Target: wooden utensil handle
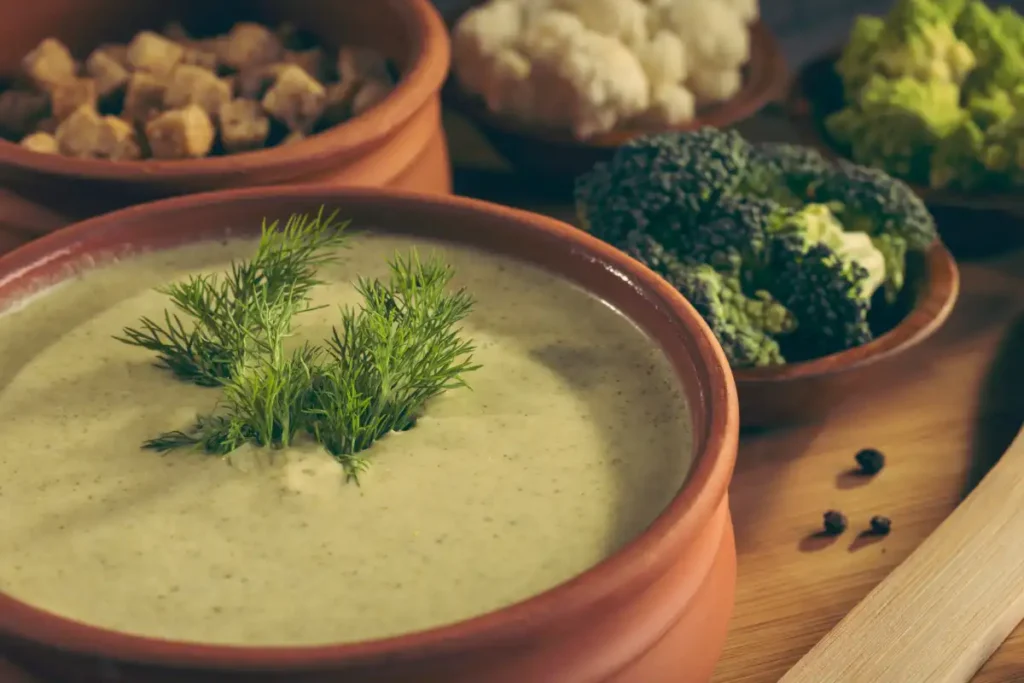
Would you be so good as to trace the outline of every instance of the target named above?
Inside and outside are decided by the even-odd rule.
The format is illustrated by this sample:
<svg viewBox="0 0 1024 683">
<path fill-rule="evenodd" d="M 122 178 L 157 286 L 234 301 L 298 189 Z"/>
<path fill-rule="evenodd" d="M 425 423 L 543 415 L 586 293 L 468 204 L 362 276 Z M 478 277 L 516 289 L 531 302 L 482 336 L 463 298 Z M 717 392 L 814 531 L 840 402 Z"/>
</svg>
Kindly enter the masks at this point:
<svg viewBox="0 0 1024 683">
<path fill-rule="evenodd" d="M 1024 428 L 1004 456 L 953 514 L 782 678 L 780 683 L 967 683 L 1024 617 Z"/>
</svg>

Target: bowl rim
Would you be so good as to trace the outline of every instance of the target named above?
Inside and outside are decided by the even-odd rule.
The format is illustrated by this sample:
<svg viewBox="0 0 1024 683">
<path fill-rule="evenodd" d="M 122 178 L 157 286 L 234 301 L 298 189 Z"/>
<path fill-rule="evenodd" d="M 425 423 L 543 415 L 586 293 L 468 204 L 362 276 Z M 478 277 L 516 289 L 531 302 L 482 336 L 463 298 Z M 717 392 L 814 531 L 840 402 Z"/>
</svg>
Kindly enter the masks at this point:
<svg viewBox="0 0 1024 683">
<path fill-rule="evenodd" d="M 516 226 L 524 238 L 542 243 L 562 242 L 566 254 L 582 258 L 604 270 L 609 278 L 621 279 L 644 296 L 646 303 L 690 333 L 688 341 L 670 334 L 656 340 L 668 354 L 686 353 L 695 369 L 705 422 L 694 430 L 704 430 L 690 470 L 678 493 L 648 528 L 613 555 L 566 582 L 507 607 L 452 624 L 382 639 L 342 644 L 303 646 L 226 646 L 149 638 L 98 628 L 38 609 L 0 592 L 0 636 L 90 656 L 157 665 L 194 666 L 218 669 L 243 668 L 281 669 L 375 662 L 416 653 L 439 653 L 486 647 L 527 637 L 554 616 L 579 615 L 663 570 L 674 561 L 679 548 L 697 538 L 724 503 L 735 462 L 739 435 L 739 407 L 735 382 L 721 347 L 700 315 L 675 289 L 649 269 L 609 245 L 568 224 L 546 216 L 470 198 L 426 195 L 375 188 L 341 188 L 306 184 L 302 186 L 227 190 L 177 197 L 126 208 L 58 230 L 0 256 L 0 290 L 36 267 L 89 248 L 81 246 L 90 235 L 145 220 L 157 214 L 221 205 L 297 200 L 315 205 L 351 202 L 381 210 L 414 210 L 437 218 L 473 215 Z"/>
<path fill-rule="evenodd" d="M 823 127 L 822 119 L 819 113 L 819 99 L 810 94 L 807 82 L 811 74 L 820 69 L 828 68 L 834 72 L 834 66 L 842 54 L 843 46 L 841 45 L 824 52 L 804 64 L 794 76 L 784 99 L 785 115 L 793 125 L 802 141 L 818 150 L 828 158 L 853 161 L 833 144 Z M 979 192 L 967 192 L 950 188 L 938 189 L 900 179 L 910 187 L 924 201 L 938 207 L 956 207 L 1005 211 L 1015 215 L 1024 214 L 1024 191 L 1002 190 L 990 190 Z"/>
<path fill-rule="evenodd" d="M 921 343 L 937 331 L 949 317 L 959 296 L 960 282 L 959 269 L 953 256 L 938 238 L 924 254 L 925 268 L 925 289 L 908 314 L 893 328 L 866 344 L 837 353 L 806 361 L 778 366 L 734 370 L 734 376 L 738 385 L 765 384 L 832 375 L 865 367 L 902 353 Z"/>
<path fill-rule="evenodd" d="M 578 139 L 566 130 L 547 127 L 533 126 L 508 116 L 492 112 L 483 103 L 478 95 L 466 91 L 460 84 L 453 68 L 443 91 L 448 102 L 458 111 L 473 121 L 503 134 L 517 136 L 560 146 L 590 149 L 614 150 L 635 137 L 655 132 L 686 131 L 706 126 L 727 127 L 749 118 L 772 102 L 785 97 L 790 81 L 789 68 L 779 42 L 768 26 L 759 18 L 748 26 L 751 44 L 751 57 L 743 67 L 745 75 L 741 89 L 730 99 L 699 109 L 691 122 L 678 126 L 654 129 L 634 128 L 616 128 L 584 140 Z M 448 19 L 452 26 L 470 6 Z"/>
<path fill-rule="evenodd" d="M 325 161 L 339 154 L 360 148 L 386 137 L 419 110 L 443 86 L 450 64 L 451 50 L 449 37 L 442 17 L 430 0 L 374 0 L 387 4 L 410 37 L 412 60 L 393 90 L 382 100 L 358 116 L 293 144 L 200 159 L 115 161 L 98 159 L 84 159 L 34 152 L 8 140 L 0 140 L 0 163 L 28 171 L 56 176 L 121 181 L 135 181 L 141 178 L 177 179 L 191 176 L 234 175 L 255 168 L 276 169 Z"/>
</svg>

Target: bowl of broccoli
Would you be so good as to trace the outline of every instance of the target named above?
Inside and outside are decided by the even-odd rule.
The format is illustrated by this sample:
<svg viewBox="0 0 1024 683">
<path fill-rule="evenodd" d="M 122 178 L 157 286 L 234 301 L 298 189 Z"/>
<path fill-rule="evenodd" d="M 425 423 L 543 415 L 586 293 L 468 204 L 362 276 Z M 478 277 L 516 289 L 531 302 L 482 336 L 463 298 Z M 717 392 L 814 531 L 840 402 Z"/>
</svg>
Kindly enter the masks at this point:
<svg viewBox="0 0 1024 683">
<path fill-rule="evenodd" d="M 575 200 L 580 224 L 590 233 L 623 250 L 661 276 L 687 298 L 715 334 L 734 372 L 741 401 L 741 420 L 745 426 L 764 426 L 809 419 L 827 410 L 839 387 L 861 370 L 913 348 L 940 327 L 956 302 L 959 281 L 956 263 L 938 238 L 934 220 L 921 199 L 903 182 L 877 169 L 827 158 L 813 148 L 779 143 L 751 144 L 738 133 L 705 127 L 695 131 L 648 135 L 626 142 L 609 161 L 599 163 L 576 181 Z"/>
<path fill-rule="evenodd" d="M 1024 214 L 1024 18 L 1010 5 L 993 10 L 982 0 L 899 0 L 885 17 L 863 15 L 857 18 L 844 48 L 810 63 L 799 73 L 789 100 L 790 113 L 810 143 L 863 165 L 879 168 L 906 181 L 933 206 L 956 206 Z"/>
</svg>

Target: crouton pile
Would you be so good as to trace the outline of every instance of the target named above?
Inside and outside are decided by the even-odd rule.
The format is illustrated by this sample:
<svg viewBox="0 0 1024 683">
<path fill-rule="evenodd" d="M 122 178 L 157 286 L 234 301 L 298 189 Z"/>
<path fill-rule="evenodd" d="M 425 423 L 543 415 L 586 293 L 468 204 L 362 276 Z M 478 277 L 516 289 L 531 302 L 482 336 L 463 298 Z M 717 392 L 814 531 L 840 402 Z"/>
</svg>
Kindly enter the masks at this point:
<svg viewBox="0 0 1024 683">
<path fill-rule="evenodd" d="M 289 24 L 273 30 L 256 22 L 236 23 L 227 34 L 203 38 L 191 37 L 180 24 L 170 24 L 162 32 L 140 31 L 127 45 L 107 44 L 97 47 L 81 63 L 61 41 L 47 37 L 23 59 L 21 74 L 0 93 L 0 136 L 34 151 L 80 158 L 119 160 L 200 158 L 212 155 L 232 154 L 292 143 L 355 117 L 384 98 L 396 84 L 392 69 L 382 56 L 363 48 L 343 47 L 333 56 Z"/>
</svg>

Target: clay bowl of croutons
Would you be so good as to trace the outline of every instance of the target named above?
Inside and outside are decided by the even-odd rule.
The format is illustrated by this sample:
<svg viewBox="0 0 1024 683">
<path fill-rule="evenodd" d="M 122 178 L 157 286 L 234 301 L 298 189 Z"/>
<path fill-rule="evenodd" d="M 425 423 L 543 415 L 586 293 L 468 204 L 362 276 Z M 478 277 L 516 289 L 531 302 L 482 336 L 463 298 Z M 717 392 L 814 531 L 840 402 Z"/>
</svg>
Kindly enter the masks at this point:
<svg viewBox="0 0 1024 683">
<path fill-rule="evenodd" d="M 726 127 L 752 116 L 770 102 L 784 97 L 789 73 L 778 42 L 759 18 L 758 0 L 724 0 L 713 2 L 645 3 L 638 0 L 561 0 L 555 3 L 531 3 L 527 0 L 476 0 L 446 17 L 453 33 L 453 73 L 445 90 L 446 101 L 472 121 L 514 168 L 552 180 L 572 179 L 609 157 L 625 142 L 648 132 L 695 129 L 703 126 Z"/>
<path fill-rule="evenodd" d="M 306 182 L 392 187 L 428 192 L 450 193 L 451 173 L 440 118 L 440 91 L 449 67 L 450 45 L 444 22 L 429 0 L 375 0 L 371 3 L 292 0 L 139 3 L 134 0 L 34 0 L 0 5 L 0 229 L 0 249 L 72 221 L 142 201 L 191 192 L 243 186 Z"/>
</svg>

